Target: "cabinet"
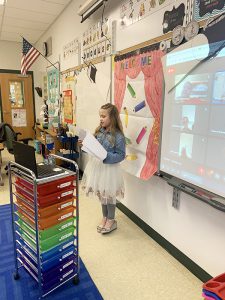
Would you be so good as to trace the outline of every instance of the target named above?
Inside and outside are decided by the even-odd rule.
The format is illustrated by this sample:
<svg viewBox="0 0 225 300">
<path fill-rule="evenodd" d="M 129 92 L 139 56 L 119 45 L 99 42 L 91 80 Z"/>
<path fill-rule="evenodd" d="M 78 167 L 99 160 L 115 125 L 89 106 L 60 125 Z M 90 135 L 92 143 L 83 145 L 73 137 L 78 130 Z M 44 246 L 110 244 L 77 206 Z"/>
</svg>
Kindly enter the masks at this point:
<svg viewBox="0 0 225 300">
<path fill-rule="evenodd" d="M 73 280 L 74 284 L 79 283 L 79 249 L 78 228 L 79 212 L 78 187 L 79 169 L 75 162 L 53 155 L 55 158 L 69 161 L 74 164 L 75 172 L 66 170 L 61 176 L 57 175 L 41 179 L 37 179 L 32 173 L 28 174 L 22 166 L 10 161 L 9 165 L 10 198 L 13 224 L 13 232 L 15 264 L 14 280 L 19 279 L 19 268 L 22 267 L 37 281 L 41 298 L 45 296 L 69 280 Z"/>
</svg>

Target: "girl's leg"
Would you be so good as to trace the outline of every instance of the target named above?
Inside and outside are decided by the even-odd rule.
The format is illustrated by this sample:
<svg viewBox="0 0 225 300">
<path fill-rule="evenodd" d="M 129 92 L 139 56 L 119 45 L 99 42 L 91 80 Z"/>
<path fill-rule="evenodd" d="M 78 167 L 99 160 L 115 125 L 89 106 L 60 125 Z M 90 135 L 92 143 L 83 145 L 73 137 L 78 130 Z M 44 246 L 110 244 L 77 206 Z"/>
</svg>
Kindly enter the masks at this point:
<svg viewBox="0 0 225 300">
<path fill-rule="evenodd" d="M 115 218 L 115 214 L 116 204 L 107 204 L 107 209 L 108 213 L 107 215 L 107 219 L 112 220 L 116 219 Z"/>
<path fill-rule="evenodd" d="M 97 227 L 97 231 L 100 233 L 102 229 L 105 225 L 107 220 L 108 212 L 107 205 L 102 204 L 102 211 L 103 217 L 101 222 Z"/>
<path fill-rule="evenodd" d="M 115 219 L 115 214 L 116 204 L 107 204 L 107 208 L 108 212 L 107 220 L 104 227 L 101 232 L 101 233 L 105 234 L 103 233 L 108 233 L 116 229 L 117 227 L 117 223 Z"/>
<path fill-rule="evenodd" d="M 103 217 L 107 218 L 108 216 L 108 209 L 107 205 L 102 204 L 102 211 Z"/>
</svg>

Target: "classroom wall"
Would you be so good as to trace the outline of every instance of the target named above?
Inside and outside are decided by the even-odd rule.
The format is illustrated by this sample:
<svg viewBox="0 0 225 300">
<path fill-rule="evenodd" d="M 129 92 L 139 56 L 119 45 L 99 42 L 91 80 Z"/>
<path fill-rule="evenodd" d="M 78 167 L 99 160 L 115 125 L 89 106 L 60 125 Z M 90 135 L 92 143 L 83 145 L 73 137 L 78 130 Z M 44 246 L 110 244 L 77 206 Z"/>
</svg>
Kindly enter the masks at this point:
<svg viewBox="0 0 225 300">
<path fill-rule="evenodd" d="M 181 192 L 181 200 L 179 209 L 172 208 L 172 188 L 164 181 L 160 178 L 154 177 L 147 181 L 143 181 L 124 172 L 126 192 L 124 200 L 121 202 L 161 235 L 186 255 L 207 272 L 213 276 L 225 271 L 225 261 L 221 259 L 224 255 L 225 243 L 225 237 L 224 233 L 225 223 L 225 214 L 192 197 Z M 62 46 L 78 36 L 82 35 L 83 31 L 87 29 L 89 24 L 96 22 L 101 13 L 97 13 L 82 24 L 80 22 L 81 18 L 77 16 L 76 12 L 79 6 L 83 1 L 78 1 L 73 1 L 40 40 L 37 44 L 37 48 L 41 48 L 42 42 L 46 40 L 49 36 L 52 36 L 53 46 L 53 55 L 48 58 L 53 62 L 59 60 L 62 50 Z M 139 43 L 157 36 L 161 30 L 151 22 L 158 19 L 155 14 L 154 18 L 151 16 L 131 26 L 118 37 L 117 44 L 117 50 Z M 116 0 L 107 2 L 106 15 L 110 14 L 111 21 L 119 18 L 119 5 L 122 1 Z M 43 59 L 39 59 L 35 66 L 35 84 L 38 85 L 41 79 L 41 74 L 46 68 L 48 64 Z M 72 60 L 69 63 L 71 67 L 76 66 L 76 61 Z M 97 124 L 93 124 L 93 129 L 95 128 Z M 155 32 L 151 29 L 156 28 Z M 147 31 L 146 28 L 152 28 Z M 41 104 L 37 103 L 37 107 Z"/>
<path fill-rule="evenodd" d="M 21 43 L 15 42 L 4 41 L 0 41 L 0 69 L 20 70 L 21 54 Z"/>
</svg>

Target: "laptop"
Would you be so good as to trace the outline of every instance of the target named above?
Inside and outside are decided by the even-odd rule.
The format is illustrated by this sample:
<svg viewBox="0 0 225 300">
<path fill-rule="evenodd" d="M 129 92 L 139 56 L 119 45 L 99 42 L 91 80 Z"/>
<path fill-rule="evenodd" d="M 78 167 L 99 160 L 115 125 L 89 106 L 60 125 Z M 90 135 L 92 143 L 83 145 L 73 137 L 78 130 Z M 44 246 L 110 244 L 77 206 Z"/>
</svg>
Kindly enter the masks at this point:
<svg viewBox="0 0 225 300">
<path fill-rule="evenodd" d="M 13 142 L 13 150 L 14 154 L 15 162 L 33 171 L 37 178 L 39 179 L 56 175 L 66 172 L 62 169 L 58 167 L 52 166 L 54 165 L 38 164 L 36 162 L 35 153 L 35 149 L 31 146 L 26 144 L 14 141 Z"/>
</svg>

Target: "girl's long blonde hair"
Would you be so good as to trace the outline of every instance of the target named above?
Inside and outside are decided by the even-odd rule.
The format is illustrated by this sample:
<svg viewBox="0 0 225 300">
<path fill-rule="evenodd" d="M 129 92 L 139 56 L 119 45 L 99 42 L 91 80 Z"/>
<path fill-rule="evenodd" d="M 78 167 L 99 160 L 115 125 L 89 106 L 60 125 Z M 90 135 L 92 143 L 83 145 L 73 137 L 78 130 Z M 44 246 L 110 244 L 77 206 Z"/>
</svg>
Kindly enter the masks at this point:
<svg viewBox="0 0 225 300">
<path fill-rule="evenodd" d="M 111 132 L 113 137 L 115 137 L 116 130 L 117 131 L 121 132 L 120 133 L 124 135 L 123 130 L 122 124 L 117 107 L 114 105 L 110 103 L 109 103 L 102 105 L 100 109 L 103 109 L 108 110 L 109 116 L 111 121 L 110 132 Z M 102 126 L 98 126 L 95 130 L 94 136 L 96 136 L 98 133 L 101 127 Z"/>
</svg>

